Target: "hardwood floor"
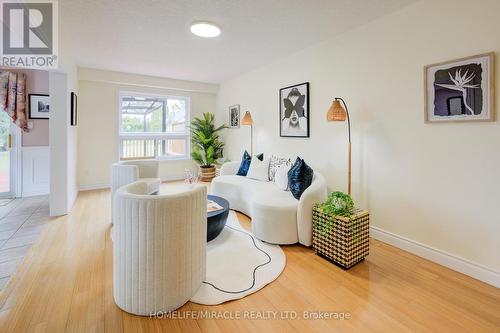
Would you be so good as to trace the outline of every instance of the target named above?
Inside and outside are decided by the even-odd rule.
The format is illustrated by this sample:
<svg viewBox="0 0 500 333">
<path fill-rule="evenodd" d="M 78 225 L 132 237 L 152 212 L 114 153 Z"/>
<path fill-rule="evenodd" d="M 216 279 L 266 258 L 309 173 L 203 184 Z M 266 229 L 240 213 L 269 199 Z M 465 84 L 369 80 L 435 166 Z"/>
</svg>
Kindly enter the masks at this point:
<svg viewBox="0 0 500 333">
<path fill-rule="evenodd" d="M 500 332 L 500 290 L 375 240 L 371 240 L 371 254 L 366 260 L 348 271 L 344 271 L 315 255 L 311 250 L 301 246 L 284 246 L 288 265 L 278 279 L 258 292 L 243 299 L 216 306 L 203 306 L 191 303 L 184 305 L 177 314 L 184 317 L 197 311 L 227 311 L 227 315 L 241 313 L 263 314 L 267 311 L 278 311 L 277 318 L 272 320 L 256 319 L 153 319 L 131 315 L 122 311 L 114 304 L 112 292 L 112 243 L 110 239 L 110 196 L 107 190 L 81 192 L 71 215 L 51 219 L 0 296 L 0 332 L 136 332 L 140 331 L 197 332 L 441 332 Z M 303 320 L 303 311 L 348 312 L 351 319 L 343 320 L 327 319 Z M 281 320 L 279 315 L 297 313 L 298 320 Z M 251 223 L 246 216 L 238 214 L 241 224 L 248 228 Z"/>
</svg>

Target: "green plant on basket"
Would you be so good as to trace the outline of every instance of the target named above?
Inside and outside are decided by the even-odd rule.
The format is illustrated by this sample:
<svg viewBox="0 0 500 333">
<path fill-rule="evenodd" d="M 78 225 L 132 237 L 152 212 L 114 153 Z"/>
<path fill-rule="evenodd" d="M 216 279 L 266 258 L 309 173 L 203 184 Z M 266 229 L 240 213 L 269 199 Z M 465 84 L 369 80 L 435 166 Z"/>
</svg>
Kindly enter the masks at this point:
<svg viewBox="0 0 500 333">
<path fill-rule="evenodd" d="M 204 113 L 202 118 L 195 118 L 192 120 L 190 128 L 192 136 L 192 149 L 191 156 L 195 162 L 197 162 L 203 168 L 210 168 L 217 160 L 223 156 L 224 143 L 220 140 L 218 132 L 228 127 L 225 124 L 215 128 L 215 116 L 211 113 L 208 112 Z"/>
<path fill-rule="evenodd" d="M 354 209 L 354 203 L 352 199 L 349 195 L 342 192 L 336 191 L 338 192 L 333 192 L 328 195 L 327 201 L 319 205 L 319 206 L 325 214 L 333 215 L 337 215 L 346 217 L 350 217 Z"/>
<path fill-rule="evenodd" d="M 349 195 L 342 192 L 337 191 L 329 194 L 325 202 L 316 204 L 315 207 L 320 209 L 324 214 L 328 215 L 332 215 L 341 216 L 349 218 L 353 214 L 354 208 L 354 203 L 352 199 Z M 330 234 L 334 226 L 338 222 L 334 219 L 334 223 L 324 224 L 320 226 L 320 231 L 323 236 Z"/>
</svg>

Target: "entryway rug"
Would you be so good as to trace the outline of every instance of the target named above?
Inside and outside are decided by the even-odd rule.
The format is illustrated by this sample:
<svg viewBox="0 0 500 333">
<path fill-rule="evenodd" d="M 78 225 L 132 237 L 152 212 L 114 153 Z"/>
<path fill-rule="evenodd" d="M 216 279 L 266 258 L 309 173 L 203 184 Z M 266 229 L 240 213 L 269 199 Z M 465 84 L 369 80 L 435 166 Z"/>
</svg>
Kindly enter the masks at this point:
<svg viewBox="0 0 500 333">
<path fill-rule="evenodd" d="M 278 245 L 271 245 L 258 240 L 250 233 L 246 231 L 240 226 L 235 211 L 230 211 L 225 228 L 218 237 L 207 244 L 207 272 L 206 279 L 191 301 L 195 303 L 207 305 L 214 305 L 241 298 L 256 292 L 277 278 L 284 269 L 286 262 L 285 254 Z"/>
</svg>

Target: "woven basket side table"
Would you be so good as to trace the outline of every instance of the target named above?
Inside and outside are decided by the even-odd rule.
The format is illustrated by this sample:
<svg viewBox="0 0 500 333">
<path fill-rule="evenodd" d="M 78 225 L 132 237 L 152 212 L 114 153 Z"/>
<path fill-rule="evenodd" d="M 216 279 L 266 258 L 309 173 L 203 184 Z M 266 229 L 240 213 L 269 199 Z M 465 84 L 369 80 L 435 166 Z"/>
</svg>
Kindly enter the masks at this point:
<svg viewBox="0 0 500 333">
<path fill-rule="evenodd" d="M 362 210 L 356 210 L 351 217 L 336 216 L 324 213 L 317 205 L 313 209 L 313 242 L 312 247 L 314 251 L 344 269 L 348 269 L 364 259 L 369 253 L 369 212 Z"/>
</svg>

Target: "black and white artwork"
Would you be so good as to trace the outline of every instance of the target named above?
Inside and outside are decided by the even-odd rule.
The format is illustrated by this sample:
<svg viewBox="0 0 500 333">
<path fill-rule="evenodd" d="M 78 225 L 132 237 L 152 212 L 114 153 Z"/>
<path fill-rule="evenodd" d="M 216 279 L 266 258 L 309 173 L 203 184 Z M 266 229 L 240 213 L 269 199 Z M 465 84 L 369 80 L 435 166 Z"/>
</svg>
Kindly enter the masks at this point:
<svg viewBox="0 0 500 333">
<path fill-rule="evenodd" d="M 484 121 L 493 120 L 492 98 L 493 90 L 491 89 L 493 82 L 493 54 L 485 54 L 428 66 L 425 67 L 426 97 L 426 107 L 425 118 L 426 122 L 467 121 Z"/>
<path fill-rule="evenodd" d="M 309 102 L 309 82 L 302 83 L 280 89 L 279 95 L 280 103 L 280 137 L 309 137 L 309 121 L 310 117 Z"/>
<path fill-rule="evenodd" d="M 240 126 L 240 105 L 234 105 L 229 107 L 229 124 L 230 128 L 239 128 Z"/>
<path fill-rule="evenodd" d="M 32 119 L 50 119 L 50 99 L 49 95 L 33 94 L 29 94 L 29 117 Z"/>
</svg>

